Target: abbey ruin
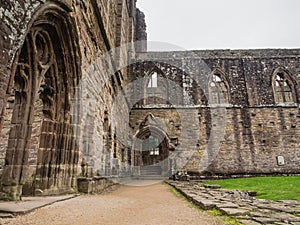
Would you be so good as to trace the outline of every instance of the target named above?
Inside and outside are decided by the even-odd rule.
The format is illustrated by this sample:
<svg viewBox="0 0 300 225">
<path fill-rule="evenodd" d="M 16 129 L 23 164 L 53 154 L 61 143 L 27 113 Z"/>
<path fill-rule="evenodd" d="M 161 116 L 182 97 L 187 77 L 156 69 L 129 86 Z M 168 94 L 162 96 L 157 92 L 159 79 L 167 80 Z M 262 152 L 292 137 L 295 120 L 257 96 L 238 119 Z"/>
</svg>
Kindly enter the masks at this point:
<svg viewBox="0 0 300 225">
<path fill-rule="evenodd" d="M 1 198 L 18 200 L 25 195 L 45 195 L 77 192 L 78 188 L 78 179 L 84 177 L 99 177 L 114 178 L 148 176 L 168 177 L 182 169 L 193 175 L 218 174 L 300 174 L 300 115 L 299 111 L 300 93 L 300 49 L 230 50 L 213 50 L 166 52 L 147 52 L 147 34 L 144 14 L 136 7 L 136 0 L 38 0 L 8 0 L 0 2 L 0 152 Z"/>
</svg>

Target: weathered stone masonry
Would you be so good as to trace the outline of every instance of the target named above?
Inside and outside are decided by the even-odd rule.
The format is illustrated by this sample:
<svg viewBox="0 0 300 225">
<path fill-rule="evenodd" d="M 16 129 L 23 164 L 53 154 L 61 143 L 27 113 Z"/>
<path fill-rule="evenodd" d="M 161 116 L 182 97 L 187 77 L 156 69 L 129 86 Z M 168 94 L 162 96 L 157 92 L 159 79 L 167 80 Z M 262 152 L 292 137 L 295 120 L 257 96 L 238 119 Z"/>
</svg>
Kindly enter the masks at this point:
<svg viewBox="0 0 300 225">
<path fill-rule="evenodd" d="M 155 177 L 160 176 L 167 177 L 183 168 L 195 174 L 299 173 L 300 164 L 299 141 L 299 94 L 300 65 L 298 49 L 282 50 L 225 50 L 174 52 L 147 52 L 145 15 L 137 9 L 135 0 L 97 0 L 79 1 L 75 0 L 31 1 L 24 0 L 0 2 L 0 150 L 1 198 L 19 200 L 22 195 L 41 195 L 70 193 L 78 190 L 77 181 L 107 178 L 150 176 Z"/>
<path fill-rule="evenodd" d="M 31 1 L 5 1 L 0 4 L 1 29 L 0 38 L 1 62 L 0 77 L 0 110 L 1 150 L 0 163 L 2 179 L 1 184 L 1 190 L 8 199 L 20 199 L 21 194 L 56 194 L 77 191 L 77 185 L 76 180 L 78 176 L 85 176 L 104 175 L 108 176 L 121 174 L 116 166 L 129 171 L 128 164 L 123 162 L 120 157 L 121 153 L 130 156 L 130 150 L 116 139 L 125 135 L 121 134 L 123 124 L 112 109 L 114 98 L 121 93 L 121 86 L 127 79 L 127 69 L 119 70 L 118 66 L 128 61 L 127 51 L 135 52 L 136 26 L 144 27 L 142 13 L 136 13 L 135 1 L 125 0 L 104 1 L 100 0 L 86 1 Z M 132 43 L 122 51 L 107 53 L 113 49 L 126 43 Z M 128 108 L 125 103 L 122 107 L 126 115 Z"/>
<path fill-rule="evenodd" d="M 132 79 L 144 77 L 140 83 L 134 86 L 134 93 L 132 97 L 131 124 L 138 133 L 137 121 L 141 121 L 150 113 L 156 118 L 164 121 L 166 133 L 173 142 L 177 144 L 175 151 L 183 151 L 183 157 L 190 157 L 189 161 L 185 167 L 188 171 L 196 173 L 228 174 L 291 173 L 299 173 L 300 153 L 298 149 L 299 129 L 299 71 L 300 67 L 299 50 L 217 50 L 211 51 L 142 53 L 138 54 L 138 62 L 132 68 Z M 158 79 L 157 90 L 151 93 L 147 85 L 153 73 L 158 73 Z M 219 88 L 218 92 L 222 99 L 217 99 L 213 89 L 219 81 Z M 165 82 L 173 84 L 164 91 L 164 97 L 159 90 L 165 89 Z M 195 120 L 187 120 L 184 116 L 197 118 L 197 125 L 195 129 Z M 187 130 L 181 129 L 184 122 Z M 188 153 L 194 149 L 193 157 Z M 284 163 L 279 162 L 283 157 Z M 174 124 L 177 130 L 173 131 Z M 194 137 L 198 141 L 193 141 Z M 178 143 L 179 139 L 183 140 Z"/>
</svg>

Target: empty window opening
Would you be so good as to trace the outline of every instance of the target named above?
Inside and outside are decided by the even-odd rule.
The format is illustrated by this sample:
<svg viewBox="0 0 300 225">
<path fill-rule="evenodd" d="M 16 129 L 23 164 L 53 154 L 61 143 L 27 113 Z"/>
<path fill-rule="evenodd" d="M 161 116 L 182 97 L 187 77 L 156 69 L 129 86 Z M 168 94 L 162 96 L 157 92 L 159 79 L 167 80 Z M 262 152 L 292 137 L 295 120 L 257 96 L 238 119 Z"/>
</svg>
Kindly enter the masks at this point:
<svg viewBox="0 0 300 225">
<path fill-rule="evenodd" d="M 148 88 L 157 88 L 157 83 L 158 85 L 157 79 L 158 77 L 156 72 L 154 72 L 151 76 L 148 83 Z"/>
<path fill-rule="evenodd" d="M 211 80 L 209 86 L 209 94 L 210 103 L 215 104 L 229 103 L 228 102 L 228 92 L 227 87 L 225 83 L 222 79 L 220 74 L 217 73 L 212 75 Z"/>
<path fill-rule="evenodd" d="M 287 79 L 284 75 L 283 73 L 277 73 L 275 81 L 275 85 L 274 90 L 275 88 L 275 101 L 278 103 L 290 103 L 294 102 L 293 93 L 292 89 Z"/>
<path fill-rule="evenodd" d="M 148 141 L 149 141 L 148 144 L 148 148 L 151 156 L 152 155 L 157 155 L 161 154 L 159 152 L 159 142 L 158 138 L 153 136 L 149 136 Z"/>
</svg>

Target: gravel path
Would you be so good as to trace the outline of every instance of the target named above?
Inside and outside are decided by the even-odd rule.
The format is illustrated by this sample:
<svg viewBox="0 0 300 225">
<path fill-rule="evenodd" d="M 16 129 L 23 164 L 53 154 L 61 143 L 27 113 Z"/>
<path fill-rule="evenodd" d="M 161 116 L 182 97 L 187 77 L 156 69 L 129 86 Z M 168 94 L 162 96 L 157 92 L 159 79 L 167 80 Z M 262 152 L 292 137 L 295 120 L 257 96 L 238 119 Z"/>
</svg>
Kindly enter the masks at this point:
<svg viewBox="0 0 300 225">
<path fill-rule="evenodd" d="M 211 216 L 195 208 L 183 200 L 173 194 L 167 186 L 161 183 L 154 183 L 156 184 L 137 186 L 122 186 L 113 192 L 100 195 L 85 195 L 72 199 L 54 204 L 37 210 L 31 213 L 11 219 L 0 219 L 0 224 L 45 225 L 49 224 L 54 225 L 85 225 L 89 224 L 94 225 L 145 225 L 156 224 L 154 225 L 168 224 L 172 225 L 176 224 L 185 225 L 212 225 L 221 223 Z"/>
</svg>

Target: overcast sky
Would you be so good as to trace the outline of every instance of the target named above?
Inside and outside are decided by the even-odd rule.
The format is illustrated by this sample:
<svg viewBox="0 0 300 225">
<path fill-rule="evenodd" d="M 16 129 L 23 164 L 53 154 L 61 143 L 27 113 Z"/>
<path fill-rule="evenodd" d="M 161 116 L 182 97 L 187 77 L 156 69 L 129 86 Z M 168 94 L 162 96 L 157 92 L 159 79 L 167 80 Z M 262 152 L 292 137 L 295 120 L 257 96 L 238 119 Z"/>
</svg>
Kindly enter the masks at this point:
<svg viewBox="0 0 300 225">
<path fill-rule="evenodd" d="M 272 48 L 300 48 L 300 0 L 138 0 L 137 4 L 140 9 L 145 13 L 147 26 L 148 40 L 169 43 L 158 46 L 157 44 L 149 44 L 149 50 L 174 50 L 219 49 Z"/>
</svg>

